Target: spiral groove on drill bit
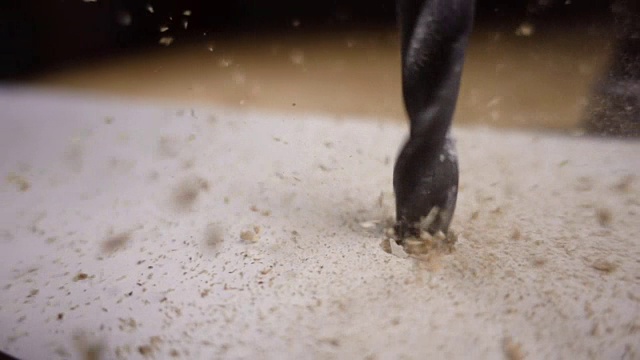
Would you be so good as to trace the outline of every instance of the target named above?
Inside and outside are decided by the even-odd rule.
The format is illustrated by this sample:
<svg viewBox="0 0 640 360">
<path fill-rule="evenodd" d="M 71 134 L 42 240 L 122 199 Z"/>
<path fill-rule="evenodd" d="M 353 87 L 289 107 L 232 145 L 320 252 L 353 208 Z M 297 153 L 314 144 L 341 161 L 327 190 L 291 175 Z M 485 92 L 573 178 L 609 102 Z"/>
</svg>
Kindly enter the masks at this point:
<svg viewBox="0 0 640 360">
<path fill-rule="evenodd" d="M 458 181 L 458 162 L 450 129 L 458 95 L 465 51 L 472 27 L 475 0 L 398 0 L 398 10 L 401 33 L 403 101 L 410 121 L 410 135 L 396 162 L 394 170 L 394 188 L 396 195 L 396 233 L 399 238 L 419 235 L 421 229 L 433 234 L 439 231 L 447 233 L 456 205 Z"/>
</svg>

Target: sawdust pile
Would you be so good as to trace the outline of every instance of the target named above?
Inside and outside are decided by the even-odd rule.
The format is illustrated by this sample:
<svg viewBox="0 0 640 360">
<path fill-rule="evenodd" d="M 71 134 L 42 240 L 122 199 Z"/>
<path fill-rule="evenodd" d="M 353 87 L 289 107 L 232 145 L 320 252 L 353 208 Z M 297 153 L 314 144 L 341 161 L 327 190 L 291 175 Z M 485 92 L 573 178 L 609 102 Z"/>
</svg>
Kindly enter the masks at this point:
<svg viewBox="0 0 640 360">
<path fill-rule="evenodd" d="M 409 237 L 402 239 L 398 238 L 393 228 L 388 227 L 385 232 L 386 236 L 381 245 L 384 251 L 402 258 L 412 258 L 424 264 L 429 269 L 435 271 L 440 269 L 440 261 L 443 255 L 452 254 L 455 250 L 455 244 L 459 238 L 455 232 L 450 231 L 446 234 L 440 231 L 433 235 L 425 230 L 420 230 L 420 237 Z"/>
</svg>

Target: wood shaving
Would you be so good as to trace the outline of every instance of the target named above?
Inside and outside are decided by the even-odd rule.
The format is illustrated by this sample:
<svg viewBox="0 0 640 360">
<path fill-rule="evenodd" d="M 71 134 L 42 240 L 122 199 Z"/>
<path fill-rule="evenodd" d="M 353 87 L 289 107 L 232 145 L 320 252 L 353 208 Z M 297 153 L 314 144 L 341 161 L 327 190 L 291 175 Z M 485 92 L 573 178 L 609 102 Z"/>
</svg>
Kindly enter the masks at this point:
<svg viewBox="0 0 640 360">
<path fill-rule="evenodd" d="M 398 244 L 397 243 L 395 239 L 391 237 L 388 238 L 382 241 L 381 246 L 384 251 L 395 256 L 402 258 L 408 258 L 410 254 L 407 254 L 402 246 Z"/>
<path fill-rule="evenodd" d="M 418 257 L 432 253 L 447 254 L 453 252 L 455 243 L 457 242 L 457 235 L 451 231 L 446 235 L 441 232 L 432 235 L 425 231 L 421 231 L 420 238 L 411 237 L 404 240 L 403 244 L 404 248 L 407 253 Z"/>
<path fill-rule="evenodd" d="M 240 234 L 240 238 L 245 241 L 250 242 L 256 242 L 259 238 L 255 232 L 250 230 L 246 231 L 242 231 Z"/>
<path fill-rule="evenodd" d="M 410 237 L 403 239 L 402 244 L 398 244 L 393 227 L 387 227 L 385 231 L 386 239 L 382 241 L 381 246 L 384 251 L 401 258 L 412 258 L 418 261 L 420 266 L 432 271 L 437 271 L 441 266 L 441 256 L 447 254 L 451 254 L 455 249 L 455 244 L 458 238 L 452 230 L 446 235 L 440 231 L 433 236 L 426 231 L 421 231 L 420 237 Z M 423 221 L 426 225 L 429 222 Z"/>
<path fill-rule="evenodd" d="M 359 223 L 360 227 L 364 228 L 365 229 L 369 229 L 377 227 L 379 221 L 375 220 L 371 220 L 367 221 L 364 221 Z"/>
</svg>

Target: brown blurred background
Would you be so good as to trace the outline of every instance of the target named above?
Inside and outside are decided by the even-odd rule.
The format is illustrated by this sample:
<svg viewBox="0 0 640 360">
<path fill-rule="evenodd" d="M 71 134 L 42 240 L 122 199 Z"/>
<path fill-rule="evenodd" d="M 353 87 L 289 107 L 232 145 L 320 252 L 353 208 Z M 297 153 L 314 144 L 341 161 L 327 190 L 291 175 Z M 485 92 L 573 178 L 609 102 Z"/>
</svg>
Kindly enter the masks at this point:
<svg viewBox="0 0 640 360">
<path fill-rule="evenodd" d="M 400 90 L 400 61 L 394 1 L 303 1 L 284 0 L 262 1 L 236 0 L 224 2 L 196 1 L 33 0 L 5 2 L 0 6 L 1 39 L 4 48 L 0 58 L 0 77 L 3 81 L 129 97 L 148 98 L 187 104 L 220 104 L 270 110 L 323 113 L 337 117 L 354 116 L 404 121 Z M 612 41 L 610 2 L 602 0 L 540 0 L 536 1 L 478 0 L 475 29 L 470 44 L 456 120 L 458 124 L 469 123 L 506 127 L 523 127 L 543 129 L 574 129 L 582 115 L 591 87 L 606 65 Z"/>
</svg>

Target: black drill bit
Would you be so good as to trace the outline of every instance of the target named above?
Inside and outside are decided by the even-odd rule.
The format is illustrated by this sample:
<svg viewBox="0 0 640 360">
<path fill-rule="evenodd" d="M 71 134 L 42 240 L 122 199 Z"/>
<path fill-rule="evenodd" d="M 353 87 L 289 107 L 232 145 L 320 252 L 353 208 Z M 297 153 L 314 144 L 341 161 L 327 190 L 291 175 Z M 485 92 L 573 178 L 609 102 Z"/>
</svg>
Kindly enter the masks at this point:
<svg viewBox="0 0 640 360">
<path fill-rule="evenodd" d="M 432 234 L 439 232 L 447 233 L 456 206 L 458 181 L 458 162 L 450 129 L 458 95 L 465 51 L 473 22 L 475 0 L 398 0 L 398 8 L 401 36 L 402 68 L 402 79 L 404 103 L 410 122 L 410 135 L 395 164 L 393 181 L 396 198 L 396 234 L 400 240 L 408 236 L 417 236 L 422 228 Z"/>
</svg>

